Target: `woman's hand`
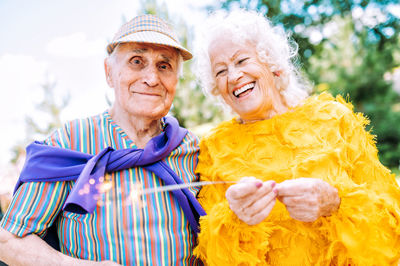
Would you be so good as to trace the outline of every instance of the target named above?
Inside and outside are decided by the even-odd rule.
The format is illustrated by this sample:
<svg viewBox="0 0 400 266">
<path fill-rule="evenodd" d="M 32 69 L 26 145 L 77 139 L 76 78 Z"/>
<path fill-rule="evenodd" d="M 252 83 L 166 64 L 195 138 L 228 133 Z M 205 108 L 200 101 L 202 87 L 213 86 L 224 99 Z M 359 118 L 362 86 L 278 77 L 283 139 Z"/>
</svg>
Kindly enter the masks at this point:
<svg viewBox="0 0 400 266">
<path fill-rule="evenodd" d="M 286 207 L 291 217 L 297 220 L 305 222 L 312 222 L 323 216 L 329 216 L 339 208 L 340 200 L 337 189 L 326 182 L 322 180 L 313 178 L 298 178 L 300 179 L 287 180 L 277 185 L 278 194 L 278 198 Z"/>
<path fill-rule="evenodd" d="M 267 217 L 275 204 L 277 191 L 274 188 L 276 184 L 274 181 L 269 181 L 263 182 L 253 177 L 245 177 L 240 180 L 240 182 L 229 187 L 225 194 L 231 209 L 238 217 L 242 221 L 250 225 L 254 225 L 259 223 Z"/>
</svg>

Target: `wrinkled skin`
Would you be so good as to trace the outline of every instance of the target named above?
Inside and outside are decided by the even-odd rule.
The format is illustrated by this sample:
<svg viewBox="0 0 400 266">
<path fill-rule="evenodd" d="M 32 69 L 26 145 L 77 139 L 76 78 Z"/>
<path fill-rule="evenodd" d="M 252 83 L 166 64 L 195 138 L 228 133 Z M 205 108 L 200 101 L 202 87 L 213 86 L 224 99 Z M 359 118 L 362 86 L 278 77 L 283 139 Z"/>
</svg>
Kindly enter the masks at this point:
<svg viewBox="0 0 400 266">
<path fill-rule="evenodd" d="M 340 200 L 337 189 L 321 179 L 311 178 L 298 178 L 300 179 L 287 180 L 277 185 L 278 194 L 278 198 L 286 207 L 291 217 L 297 220 L 305 222 L 312 222 L 323 216 L 330 216 L 333 212 L 337 210 L 340 204 Z"/>
<path fill-rule="evenodd" d="M 338 195 L 337 189 L 322 180 L 313 178 L 302 178 L 284 181 L 277 184 L 273 181 L 262 181 L 253 177 L 243 177 L 240 182 L 229 187 L 226 193 L 227 200 L 232 211 L 243 221 L 250 225 L 258 224 L 268 217 L 277 200 L 281 201 L 285 206 L 292 218 L 304 222 L 312 222 L 323 216 L 330 216 L 333 212 L 337 210 L 340 204 L 340 199 Z"/>
<path fill-rule="evenodd" d="M 273 181 L 268 181 L 264 182 L 253 177 L 246 177 L 241 179 L 239 183 L 230 186 L 226 192 L 226 197 L 229 203 L 231 210 L 237 215 L 239 219 L 250 225 L 254 225 L 259 223 L 262 221 L 268 216 L 275 204 L 276 200 L 277 191 L 275 187 L 276 183 Z"/>
</svg>

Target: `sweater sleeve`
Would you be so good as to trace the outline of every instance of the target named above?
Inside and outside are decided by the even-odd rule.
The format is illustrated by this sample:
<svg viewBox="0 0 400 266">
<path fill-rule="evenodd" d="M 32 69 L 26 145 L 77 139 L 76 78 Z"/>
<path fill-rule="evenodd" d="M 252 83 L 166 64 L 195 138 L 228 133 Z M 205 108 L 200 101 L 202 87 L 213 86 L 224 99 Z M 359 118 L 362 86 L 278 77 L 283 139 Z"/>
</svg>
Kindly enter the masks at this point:
<svg viewBox="0 0 400 266">
<path fill-rule="evenodd" d="M 325 174 L 328 182 L 337 188 L 341 201 L 339 210 L 331 216 L 320 218 L 314 223 L 318 233 L 326 236 L 330 244 L 324 259 L 336 258 L 339 265 L 347 264 L 351 262 L 357 265 L 397 265 L 400 255 L 399 249 L 400 245 L 400 191 L 394 175 L 380 163 L 374 137 L 364 129 L 369 121 L 361 114 L 352 112 L 350 105 L 344 102 L 343 98 L 338 98 L 338 109 L 343 115 L 339 120 L 339 129 L 342 139 L 343 148 L 331 151 L 330 156 L 335 157 L 330 159 L 330 163 L 323 164 L 324 158 L 318 162 L 327 168 L 312 171 L 313 167 L 306 167 L 308 173 L 317 178 Z"/>
<path fill-rule="evenodd" d="M 231 210 L 225 196 L 225 192 L 230 184 L 222 185 L 219 184 L 214 186 L 206 186 L 201 189 L 198 198 L 207 215 L 200 218 L 200 225 L 201 231 L 198 237 L 198 244 L 194 251 L 196 256 L 200 258 L 208 265 L 265 265 L 265 255 L 268 250 L 268 240 L 270 232 L 261 225 L 249 226 L 240 220 Z M 209 148 L 214 149 L 214 145 L 207 146 L 208 141 L 205 140 L 200 143 L 200 150 L 199 163 L 196 170 L 200 175 L 201 181 L 229 180 L 221 173 L 213 171 L 209 165 L 215 163 L 209 152 Z M 254 248 L 254 243 L 258 243 L 257 248 Z M 229 256 L 226 255 L 229 251 Z"/>
<path fill-rule="evenodd" d="M 327 110 L 317 138 L 324 148 L 317 152 L 306 155 L 293 171 L 295 177 L 309 177 L 323 179 L 338 189 L 339 196 L 341 200 L 339 210 L 328 217 L 321 217 L 310 225 L 316 237 L 325 239 L 327 245 L 322 249 L 319 264 L 333 261 L 338 265 L 397 265 L 400 255 L 400 210 L 399 206 L 400 190 L 393 174 L 379 162 L 374 136 L 364 129 L 369 122 L 361 113 L 353 113 L 351 105 L 339 97 L 336 101 L 330 101 L 320 109 L 315 111 L 324 114 L 323 107 Z"/>
</svg>

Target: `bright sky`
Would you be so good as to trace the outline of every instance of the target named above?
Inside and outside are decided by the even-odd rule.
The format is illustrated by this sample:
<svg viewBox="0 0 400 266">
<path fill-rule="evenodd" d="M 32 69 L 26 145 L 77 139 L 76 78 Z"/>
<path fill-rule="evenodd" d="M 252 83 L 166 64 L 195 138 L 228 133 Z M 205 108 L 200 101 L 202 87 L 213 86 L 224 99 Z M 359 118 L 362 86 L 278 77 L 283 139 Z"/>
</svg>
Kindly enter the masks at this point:
<svg viewBox="0 0 400 266">
<path fill-rule="evenodd" d="M 128 20 L 138 15 L 139 1 L 135 0 L 71 0 L 67 1 L 47 0 L 0 0 L 0 79 L 1 95 L 0 99 L 1 117 L 0 165 L 7 163 L 11 156 L 10 149 L 15 143 L 24 139 L 25 133 L 24 120 L 27 114 L 40 121 L 41 117 L 35 114 L 35 105 L 41 101 L 43 96 L 41 86 L 46 80 L 56 80 L 55 94 L 60 101 L 65 95 L 70 94 L 71 98 L 69 104 L 63 113 L 63 121 L 85 117 L 99 113 L 105 110 L 107 106 L 105 95 L 112 93 L 105 82 L 103 66 L 107 41 L 111 39 L 121 24 L 123 16 Z M 206 13 L 201 7 L 208 3 L 215 2 L 211 0 L 203 1 L 189 0 L 168 0 L 166 4 L 171 15 L 185 19 L 189 25 L 196 25 Z M 161 3 L 165 0 L 157 0 Z"/>
</svg>

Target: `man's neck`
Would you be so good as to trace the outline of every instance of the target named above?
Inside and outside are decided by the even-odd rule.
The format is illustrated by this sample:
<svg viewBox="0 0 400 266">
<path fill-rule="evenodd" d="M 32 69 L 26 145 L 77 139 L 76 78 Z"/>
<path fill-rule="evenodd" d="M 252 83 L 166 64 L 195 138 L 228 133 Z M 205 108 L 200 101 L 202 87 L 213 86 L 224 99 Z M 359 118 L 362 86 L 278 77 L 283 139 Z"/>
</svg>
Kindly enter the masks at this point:
<svg viewBox="0 0 400 266">
<path fill-rule="evenodd" d="M 113 120 L 121 127 L 131 140 L 135 143 L 138 148 L 144 148 L 148 141 L 162 132 L 162 127 L 161 120 L 157 119 L 144 117 L 132 116 L 125 112 L 121 112 L 115 108 L 111 108 L 109 112 Z"/>
</svg>

